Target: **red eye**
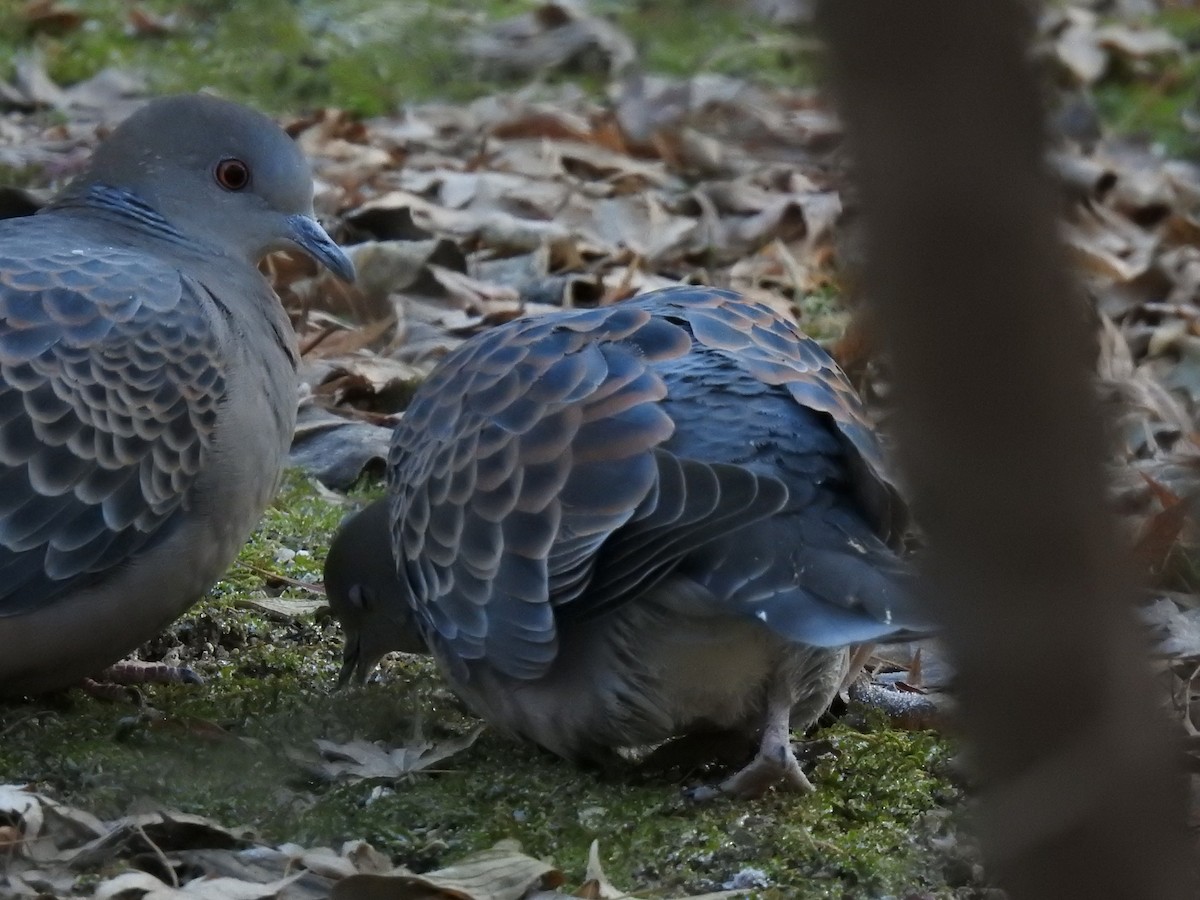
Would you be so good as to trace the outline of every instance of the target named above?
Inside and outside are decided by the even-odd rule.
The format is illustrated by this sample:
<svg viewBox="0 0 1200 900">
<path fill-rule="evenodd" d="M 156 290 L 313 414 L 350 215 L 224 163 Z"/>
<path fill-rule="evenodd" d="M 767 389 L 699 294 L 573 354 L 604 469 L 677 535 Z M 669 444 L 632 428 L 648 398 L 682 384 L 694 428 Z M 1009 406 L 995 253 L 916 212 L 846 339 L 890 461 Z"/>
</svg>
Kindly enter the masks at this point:
<svg viewBox="0 0 1200 900">
<path fill-rule="evenodd" d="M 230 191 L 241 191 L 248 186 L 250 179 L 250 170 L 246 163 L 239 159 L 229 158 L 219 162 L 215 170 L 215 178 L 220 186 Z"/>
</svg>

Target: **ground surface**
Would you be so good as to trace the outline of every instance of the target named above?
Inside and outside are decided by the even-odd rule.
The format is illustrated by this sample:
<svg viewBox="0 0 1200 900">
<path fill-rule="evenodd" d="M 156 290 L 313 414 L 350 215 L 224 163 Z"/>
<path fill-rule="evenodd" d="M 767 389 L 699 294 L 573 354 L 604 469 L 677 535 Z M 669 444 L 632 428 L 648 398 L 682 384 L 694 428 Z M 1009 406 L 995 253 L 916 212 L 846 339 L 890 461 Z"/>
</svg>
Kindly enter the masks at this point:
<svg viewBox="0 0 1200 900">
<path fill-rule="evenodd" d="M 516 838 L 531 855 L 552 859 L 578 883 L 589 843 L 598 838 L 614 883 L 667 896 L 738 886 L 773 886 L 789 897 L 843 897 L 938 889 L 933 896 L 979 896 L 973 888 L 955 893 L 953 886 L 974 884 L 971 852 L 954 841 L 962 793 L 952 777 L 949 747 L 932 733 L 900 731 L 855 717 L 819 732 L 807 747 L 818 793 L 806 799 L 780 793 L 752 803 L 688 804 L 680 790 L 718 771 L 646 774 L 585 772 L 531 748 L 516 746 L 486 732 L 472 746 L 425 773 L 357 782 L 317 777 L 314 741 L 366 739 L 395 747 L 462 737 L 476 725 L 444 687 L 427 659 L 405 656 L 389 660 L 379 682 L 341 692 L 333 689 L 340 664 L 340 637 L 335 624 L 319 614 L 282 619 L 239 607 L 248 598 L 312 599 L 313 594 L 265 572 L 302 582 L 317 580 L 324 546 L 346 507 L 322 501 L 309 481 L 297 473 L 226 581 L 143 654 L 188 664 L 207 679 L 206 685 L 144 688 L 143 708 L 71 694 L 1 708 L 0 770 L 4 781 L 26 783 L 107 819 L 135 809 L 163 807 L 201 814 L 228 826 L 251 825 L 265 842 L 335 847 L 359 837 L 418 872 L 439 866 L 505 838 Z"/>
<path fill-rule="evenodd" d="M 408 318 L 391 331 L 370 295 L 313 323 L 294 275 L 274 271 L 306 340 L 323 335 L 306 380 L 326 403 L 394 413 L 435 356 L 411 349 L 430 324 L 429 295 L 447 316 L 435 326 L 453 339 L 508 316 L 528 294 L 488 264 L 526 257 L 518 239 L 450 218 L 449 178 L 535 170 L 523 153 L 570 138 L 593 149 L 566 160 L 553 177 L 621 218 L 612 247 L 604 221 L 579 227 L 588 238 L 540 245 L 539 278 L 610 300 L 655 278 L 711 280 L 774 296 L 872 387 L 856 340 L 841 341 L 849 316 L 838 300 L 853 287 L 817 201 L 840 185 L 823 155 L 828 123 L 809 92 L 763 95 L 762 133 L 743 134 L 715 113 L 642 136 L 626 120 L 614 138 L 606 92 L 616 81 L 612 61 L 631 45 L 648 71 L 676 76 L 718 73 L 768 86 L 807 84 L 818 64 L 808 37 L 750 16 L 739 3 L 595 3 L 629 42 L 606 42 L 542 72 L 514 71 L 513 57 L 487 55 L 462 40 L 536 6 L 520 2 L 384 4 L 361 0 L 79 1 L 5 6 L 0 12 L 0 81 L 34 73 L 66 87 L 110 66 L 143 74 L 150 92 L 211 87 L 289 118 L 326 106 L 374 117 L 365 136 L 352 117 L 310 115 L 307 134 L 325 190 L 317 199 L 346 238 L 380 238 L 353 208 L 372 198 L 421 210 L 414 196 L 441 202 L 419 224 L 455 246 L 461 260 L 420 261 L 428 278 L 386 295 L 386 310 Z M 358 781 L 314 742 L 373 741 L 419 758 L 465 741 L 475 726 L 422 657 L 390 658 L 376 683 L 338 693 L 340 634 L 320 607 L 320 564 L 340 517 L 382 487 L 368 476 L 348 495 L 329 491 L 298 470 L 227 578 L 141 656 L 192 666 L 206 685 L 145 688 L 136 703 L 116 704 L 74 694 L 0 705 L 0 783 L 19 783 L 109 821 L 137 810 L 174 809 L 252 830 L 262 844 L 329 848 L 359 838 L 413 871 L 435 870 L 508 837 L 564 870 L 567 890 L 584 883 L 588 846 L 598 838 L 609 879 L 636 894 L 673 895 L 739 887 L 783 897 L 990 897 L 972 845 L 959 834 L 968 812 L 946 737 L 895 728 L 860 710 L 841 711 L 801 747 L 818 793 L 696 807 L 682 801 L 681 787 L 711 778 L 717 771 L 587 772 L 485 732 L 468 747 L 410 775 L 379 761 Z M 1159 19 L 1181 43 L 1168 54 L 1122 54 L 1093 36 L 1111 19 L 1071 19 L 1047 45 L 1060 64 L 1057 77 L 1096 102 L 1105 134 L 1147 131 L 1175 156 L 1192 157 L 1197 64 L 1186 42 L 1200 37 L 1200 16 L 1173 9 Z M 1180 360 L 1196 360 L 1193 316 L 1163 310 L 1147 315 L 1117 308 L 1130 370 L 1177 380 L 1186 404 L 1200 389 Z M 1180 308 L 1194 302 L 1170 253 L 1187 240 L 1156 235 L 1151 249 L 1123 231 L 1133 250 L 1112 250 L 1113 224 L 1103 240 L 1081 243 L 1126 301 L 1169 270 Z M 724 176 L 743 193 L 711 215 L 736 223 L 714 244 L 656 242 L 664 227 L 709 214 L 695 196 Z M 1179 550 L 1180 526 L 1159 518 L 1144 547 L 1174 587 L 1194 588 L 1190 555 Z M 0 169 L 13 184 L 47 188 L 64 172 L 0 132 Z M 116 851 L 77 871 L 73 890 L 85 896 L 140 857 Z M 1122 228 L 1159 228 L 1143 207 L 1117 201 Z M 52 130 L 56 114 L 69 136 L 75 123 L 63 108 L 13 113 Z M 513 102 L 499 92 L 534 82 L 547 83 L 549 92 Z M 1162 331 L 1183 321 L 1169 371 L 1165 369 Z M 642 218 L 620 201 L 652 195 L 663 200 Z M 1110 54 L 1102 74 L 1091 76 L 1085 44 Z M 1169 206 L 1169 222 L 1192 222 L 1194 199 Z M 801 154 L 775 126 L 806 135 Z M 506 119 L 496 116 L 488 100 L 520 107 Z M 415 107 L 402 116 L 400 105 L 440 100 L 456 105 Z M 1140 449 L 1129 458 L 1159 461 L 1154 450 Z M 482 218 L 496 211 L 482 202 L 471 208 Z M 624 99 L 617 112 L 647 112 Z M 0 796 L 0 844 L 7 811 Z M 1170 490 L 1155 499 L 1169 509 Z"/>
</svg>

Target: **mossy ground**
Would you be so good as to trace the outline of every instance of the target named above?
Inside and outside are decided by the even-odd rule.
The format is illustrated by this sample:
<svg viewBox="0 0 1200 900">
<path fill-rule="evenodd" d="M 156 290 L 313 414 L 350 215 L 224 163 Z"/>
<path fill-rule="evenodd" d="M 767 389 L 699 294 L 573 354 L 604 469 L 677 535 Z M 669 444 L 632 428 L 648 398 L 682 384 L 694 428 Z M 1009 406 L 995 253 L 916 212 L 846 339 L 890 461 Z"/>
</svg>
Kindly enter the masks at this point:
<svg viewBox="0 0 1200 900">
<path fill-rule="evenodd" d="M 1157 62 L 1140 64 L 1135 67 L 1115 66 L 1097 86 L 1095 92 L 1097 106 L 1106 125 L 1118 134 L 1132 134 L 1151 139 L 1171 155 L 1200 160 L 1200 52 L 1200 9 L 1179 7 L 1165 10 L 1154 21 L 1178 37 L 1187 51 L 1183 57 L 1163 59 Z"/>
<path fill-rule="evenodd" d="M 418 732 L 431 741 L 464 733 L 475 725 L 424 658 L 404 656 L 388 660 L 380 683 L 337 692 L 340 640 L 336 625 L 319 613 L 282 621 L 243 607 L 246 597 L 313 598 L 294 582 L 316 581 L 331 532 L 350 507 L 331 501 L 298 472 L 293 474 L 229 576 L 207 598 L 143 651 L 145 656 L 183 661 L 207 678 L 206 685 L 145 687 L 142 706 L 93 699 L 79 692 L 0 706 L 0 781 L 28 783 L 101 816 L 114 817 L 143 806 L 174 808 L 210 817 L 227 826 L 250 825 L 265 841 L 337 846 L 345 839 L 364 837 L 402 863 L 422 870 L 443 865 L 503 838 L 517 838 L 529 853 L 556 861 L 574 882 L 582 881 L 588 844 L 598 837 L 610 877 L 623 886 L 658 893 L 717 888 L 744 868 L 756 869 L 786 897 L 871 897 L 908 890 L 934 890 L 933 896 L 957 896 L 952 885 L 973 881 L 960 848 L 937 849 L 949 832 L 960 792 L 948 775 L 948 747 L 935 735 L 837 723 L 818 733 L 810 744 L 815 796 L 773 794 L 755 803 L 686 803 L 680 787 L 716 775 L 586 771 L 486 732 L 471 748 L 448 760 L 439 770 L 387 785 L 320 781 L 294 757 L 312 753 L 317 737 L 340 742 L 362 737 L 402 746 Z M 355 492 L 358 500 L 378 490 L 378 486 Z"/>
<path fill-rule="evenodd" d="M 51 76 L 64 84 L 81 80 L 108 66 L 143 71 L 155 93 L 208 88 L 279 114 L 330 104 L 365 114 L 387 114 L 406 101 L 470 99 L 496 89 L 461 52 L 460 40 L 471 28 L 528 11 L 534 4 L 528 0 L 437 0 L 395 3 L 375 0 L 196 0 L 146 0 L 139 6 L 171 26 L 165 33 L 153 36 L 130 29 L 130 4 L 124 0 L 61 0 L 59 8 L 78 11 L 84 24 L 62 28 L 42 20 L 32 28 L 17 2 L 0 6 L 0 79 L 19 52 L 40 51 Z M 794 84 L 811 65 L 811 51 L 793 33 L 748 18 L 738 4 L 721 2 L 599 0 L 590 8 L 609 16 L 637 42 L 649 70 L 677 74 L 716 71 Z"/>
</svg>

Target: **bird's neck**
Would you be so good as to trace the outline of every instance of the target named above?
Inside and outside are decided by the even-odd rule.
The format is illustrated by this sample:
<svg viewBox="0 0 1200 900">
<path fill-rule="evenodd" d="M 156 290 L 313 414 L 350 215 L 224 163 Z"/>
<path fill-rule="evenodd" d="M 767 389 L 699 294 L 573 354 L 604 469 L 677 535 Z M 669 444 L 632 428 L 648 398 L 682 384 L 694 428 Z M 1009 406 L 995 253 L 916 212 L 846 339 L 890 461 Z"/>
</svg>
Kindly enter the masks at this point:
<svg viewBox="0 0 1200 900">
<path fill-rule="evenodd" d="M 98 215 L 113 222 L 135 230 L 149 233 L 171 242 L 182 244 L 189 243 L 188 239 L 151 206 L 129 191 L 99 183 L 90 183 L 78 187 L 72 186 L 48 205 L 47 210 L 77 211 L 94 216 Z"/>
</svg>

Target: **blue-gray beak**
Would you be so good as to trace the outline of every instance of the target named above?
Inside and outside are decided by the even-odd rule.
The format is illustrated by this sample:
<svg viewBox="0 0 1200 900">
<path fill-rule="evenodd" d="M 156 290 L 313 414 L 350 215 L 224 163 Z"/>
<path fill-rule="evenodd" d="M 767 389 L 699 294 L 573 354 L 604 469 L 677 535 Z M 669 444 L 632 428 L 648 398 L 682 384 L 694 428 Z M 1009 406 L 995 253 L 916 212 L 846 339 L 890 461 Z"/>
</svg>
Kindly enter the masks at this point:
<svg viewBox="0 0 1200 900">
<path fill-rule="evenodd" d="M 353 282 L 355 278 L 355 270 L 351 261 L 314 218 L 303 215 L 293 215 L 288 218 L 289 232 L 288 237 L 302 250 L 345 282 Z"/>
</svg>

